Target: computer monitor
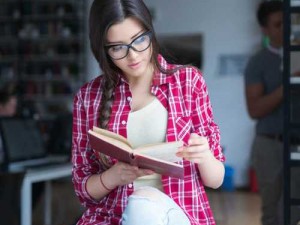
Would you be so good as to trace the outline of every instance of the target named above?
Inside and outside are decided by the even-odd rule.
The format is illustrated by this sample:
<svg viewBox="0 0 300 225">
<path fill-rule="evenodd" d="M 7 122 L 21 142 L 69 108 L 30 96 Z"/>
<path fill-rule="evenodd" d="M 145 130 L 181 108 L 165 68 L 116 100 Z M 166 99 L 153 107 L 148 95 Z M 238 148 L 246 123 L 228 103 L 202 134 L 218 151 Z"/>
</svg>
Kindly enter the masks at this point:
<svg viewBox="0 0 300 225">
<path fill-rule="evenodd" d="M 37 121 L 33 119 L 29 118 L 0 118 L 0 133 L 4 148 L 5 160 L 8 163 L 21 161 L 39 158 L 45 157 L 47 153 L 42 136 L 38 127 Z"/>
</svg>

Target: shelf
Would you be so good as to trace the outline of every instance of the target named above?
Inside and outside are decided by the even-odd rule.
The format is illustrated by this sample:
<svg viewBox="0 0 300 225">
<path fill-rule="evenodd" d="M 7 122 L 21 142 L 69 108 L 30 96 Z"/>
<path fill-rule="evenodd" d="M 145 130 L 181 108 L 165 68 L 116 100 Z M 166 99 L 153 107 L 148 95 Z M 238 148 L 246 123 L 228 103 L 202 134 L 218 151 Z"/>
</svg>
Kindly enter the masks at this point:
<svg viewBox="0 0 300 225">
<path fill-rule="evenodd" d="M 3 22 L 8 23 L 15 23 L 20 22 L 20 19 L 18 18 L 14 18 L 10 16 L 0 16 L 0 23 L 5 23 Z"/>
<path fill-rule="evenodd" d="M 300 165 L 300 160 L 290 160 L 289 165 L 291 167 L 299 167 Z"/>
<path fill-rule="evenodd" d="M 299 167 L 300 165 L 300 160 L 291 160 L 290 163 L 290 167 Z"/>
<path fill-rule="evenodd" d="M 77 1 L 75 0 L 38 0 L 38 3 L 44 3 L 42 4 L 49 3 L 69 3 L 73 4 L 73 3 Z M 32 3 L 36 4 L 37 2 L 37 0 L 22 0 L 23 3 Z M 19 0 L 9 0 L 13 2 L 16 1 L 21 1 Z"/>
<path fill-rule="evenodd" d="M 292 27 L 291 28 L 292 32 L 300 32 L 300 25 L 298 24 L 294 24 L 290 26 Z"/>
<path fill-rule="evenodd" d="M 290 0 L 290 3 L 291 7 L 300 6 L 300 0 Z"/>
<path fill-rule="evenodd" d="M 291 152 L 291 160 L 299 161 L 300 164 L 300 152 Z"/>
<path fill-rule="evenodd" d="M 71 62 L 76 62 L 78 58 L 74 55 L 73 54 L 71 55 L 54 55 L 48 56 L 38 55 L 22 56 L 22 60 L 25 62 L 30 62 L 28 61 L 35 62 L 54 62 L 59 61 L 60 63 Z"/>
<path fill-rule="evenodd" d="M 6 43 L 9 42 L 10 44 L 17 43 L 18 42 L 18 38 L 17 38 L 14 36 L 4 36 L 3 38 L 3 35 L 0 39 L 0 44 Z"/>
<path fill-rule="evenodd" d="M 30 38 L 23 38 L 23 37 L 19 39 L 19 41 L 22 42 L 33 42 L 33 44 L 44 43 L 44 42 L 51 43 L 62 42 L 75 43 L 81 41 L 83 37 L 83 34 L 81 34 L 74 36 L 75 35 L 71 35 L 67 37 L 55 35 L 51 36 L 47 35 L 42 35 L 38 37 Z"/>
<path fill-rule="evenodd" d="M 290 201 L 291 205 L 298 206 L 300 206 L 300 199 L 295 199 L 294 198 L 290 199 Z"/>
<path fill-rule="evenodd" d="M 294 5 L 296 6 L 292 6 L 290 11 L 292 12 L 290 13 L 300 13 L 300 6 L 298 2 L 296 2 L 298 3 Z"/>
<path fill-rule="evenodd" d="M 78 75 L 70 74 L 69 73 L 68 77 L 62 77 L 58 75 L 53 74 L 50 78 L 46 77 L 47 76 L 42 74 L 40 75 L 35 75 L 23 74 L 19 79 L 19 81 L 24 82 L 29 81 L 41 83 L 42 82 L 69 82 L 67 83 L 72 82 L 70 83 L 74 82 L 72 78 L 76 76 Z"/>
<path fill-rule="evenodd" d="M 300 122 L 290 122 L 289 126 L 293 129 L 300 129 Z"/>
<path fill-rule="evenodd" d="M 7 82 L 14 82 L 18 88 L 20 105 L 28 108 L 31 114 L 48 115 L 56 115 L 67 109 L 66 103 L 70 103 L 73 98 L 75 90 L 84 82 L 86 53 L 85 49 L 86 29 L 86 8 L 87 4 L 86 0 L 0 0 L 0 49 L 1 53 L 0 58 L 0 78 L 7 76 Z M 8 73 L 13 75 L 8 77 Z"/>
<path fill-rule="evenodd" d="M 300 199 L 291 198 L 291 188 L 299 189 L 296 183 L 292 183 L 293 178 L 292 174 L 292 170 L 300 168 L 300 152 L 298 152 L 299 147 L 300 121 L 299 112 L 300 106 L 299 102 L 300 92 L 300 77 L 290 77 L 290 79 L 283 78 L 284 92 L 284 98 L 283 103 L 285 115 L 284 116 L 284 134 L 289 134 L 284 136 L 284 167 L 283 171 L 284 185 L 283 191 L 284 205 L 284 224 L 292 224 L 291 218 L 294 214 L 292 207 L 295 206 L 300 206 Z M 283 18 L 284 49 L 283 62 L 284 66 L 283 75 L 292 72 L 291 70 L 297 62 L 291 57 L 296 52 L 300 52 L 300 41 L 299 37 L 300 31 L 299 19 L 300 11 L 300 0 L 288 0 L 283 2 L 284 8 L 283 12 L 284 20 Z"/>
<path fill-rule="evenodd" d="M 290 84 L 295 85 L 300 85 L 300 77 L 290 77 Z"/>
<path fill-rule="evenodd" d="M 291 83 L 290 86 L 290 90 L 291 92 L 289 93 L 298 93 L 299 95 L 300 91 L 300 83 Z"/>
<path fill-rule="evenodd" d="M 13 63 L 17 61 L 18 57 L 14 56 L 0 56 L 0 64 L 5 63 Z"/>
<path fill-rule="evenodd" d="M 290 51 L 300 51 L 300 45 L 291 45 L 290 47 Z"/>
<path fill-rule="evenodd" d="M 27 101 L 44 102 L 64 102 L 70 100 L 72 98 L 72 94 L 71 93 L 69 94 L 52 94 L 48 96 L 46 95 L 37 94 L 27 95 L 24 96 L 24 100 Z"/>
<path fill-rule="evenodd" d="M 37 15 L 27 15 L 23 16 L 23 21 L 28 22 L 26 21 L 30 21 L 37 20 L 38 22 L 48 20 L 54 21 L 65 20 L 72 20 L 74 22 L 79 19 L 78 16 L 78 15 L 71 14 L 63 15 L 63 16 L 55 14 L 41 15 L 35 14 Z"/>
</svg>

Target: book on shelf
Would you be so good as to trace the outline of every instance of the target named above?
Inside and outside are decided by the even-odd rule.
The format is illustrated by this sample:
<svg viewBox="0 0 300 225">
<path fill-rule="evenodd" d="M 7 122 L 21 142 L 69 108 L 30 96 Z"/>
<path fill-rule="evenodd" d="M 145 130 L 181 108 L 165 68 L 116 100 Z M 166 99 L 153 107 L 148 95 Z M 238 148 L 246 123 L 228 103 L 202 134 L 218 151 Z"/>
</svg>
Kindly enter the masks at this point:
<svg viewBox="0 0 300 225">
<path fill-rule="evenodd" d="M 300 160 L 300 152 L 291 152 L 291 160 Z"/>
<path fill-rule="evenodd" d="M 300 0 L 291 0 L 290 4 L 291 2 L 291 6 L 300 6 Z"/>
<path fill-rule="evenodd" d="M 290 77 L 290 83 L 293 84 L 300 84 L 300 77 Z"/>
<path fill-rule="evenodd" d="M 296 145 L 298 146 L 293 146 L 293 148 L 291 152 L 291 160 L 300 160 L 300 145 Z"/>
<path fill-rule="evenodd" d="M 148 169 L 160 174 L 182 179 L 184 176 L 184 172 L 183 165 L 175 162 L 181 161 L 181 158 L 176 156 L 176 151 L 177 153 L 179 147 L 184 146 L 182 141 L 167 142 L 154 144 L 149 144 L 133 148 L 127 139 L 120 135 L 113 132 L 96 127 L 93 127 L 93 129 L 88 131 L 90 143 L 97 155 L 101 153 L 114 158 L 118 160 L 144 169 Z"/>
</svg>

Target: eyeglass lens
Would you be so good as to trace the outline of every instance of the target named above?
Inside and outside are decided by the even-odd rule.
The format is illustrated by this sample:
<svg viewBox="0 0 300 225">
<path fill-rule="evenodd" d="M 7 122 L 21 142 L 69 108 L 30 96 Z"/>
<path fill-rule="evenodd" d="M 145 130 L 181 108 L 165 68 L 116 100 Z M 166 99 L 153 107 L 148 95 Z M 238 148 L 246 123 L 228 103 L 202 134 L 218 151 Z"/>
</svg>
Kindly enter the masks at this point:
<svg viewBox="0 0 300 225">
<path fill-rule="evenodd" d="M 127 56 L 129 52 L 129 48 L 131 48 L 135 51 L 140 52 L 145 51 L 150 45 L 151 40 L 150 33 L 146 32 L 148 33 L 145 33 L 133 40 L 130 44 L 126 45 L 125 44 L 121 45 L 117 45 L 109 46 L 108 50 L 108 54 L 109 54 L 111 58 L 116 59 L 121 59 Z"/>
</svg>

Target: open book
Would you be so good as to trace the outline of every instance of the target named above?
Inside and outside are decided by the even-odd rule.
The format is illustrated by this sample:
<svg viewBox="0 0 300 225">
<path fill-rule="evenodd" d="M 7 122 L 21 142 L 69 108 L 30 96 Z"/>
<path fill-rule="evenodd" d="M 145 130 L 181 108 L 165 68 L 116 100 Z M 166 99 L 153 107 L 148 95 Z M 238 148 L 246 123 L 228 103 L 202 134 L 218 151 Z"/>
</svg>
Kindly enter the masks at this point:
<svg viewBox="0 0 300 225">
<path fill-rule="evenodd" d="M 183 145 L 182 141 L 169 142 L 154 144 L 145 145 L 137 148 L 133 149 L 131 145 L 127 139 L 120 135 L 97 127 L 93 127 L 93 130 L 88 131 L 91 146 L 94 150 L 119 160 L 144 169 L 149 169 L 157 173 L 183 179 L 184 173 L 183 165 L 174 162 L 180 161 L 182 159 L 178 157 L 177 158 L 176 153 L 179 147 Z"/>
</svg>

